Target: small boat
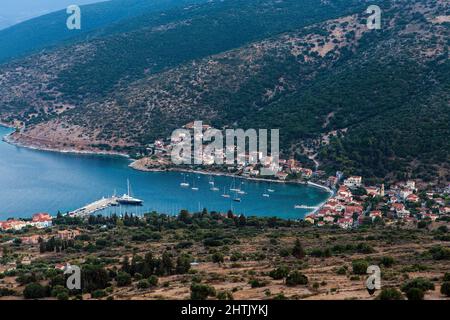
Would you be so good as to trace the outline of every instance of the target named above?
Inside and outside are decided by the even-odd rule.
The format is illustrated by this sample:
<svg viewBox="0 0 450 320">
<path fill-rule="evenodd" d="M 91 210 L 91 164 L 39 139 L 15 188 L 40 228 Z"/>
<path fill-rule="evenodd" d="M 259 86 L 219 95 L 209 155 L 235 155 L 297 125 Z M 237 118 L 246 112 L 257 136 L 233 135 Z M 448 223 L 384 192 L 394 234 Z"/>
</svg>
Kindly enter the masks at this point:
<svg viewBox="0 0 450 320">
<path fill-rule="evenodd" d="M 268 192 L 275 192 L 275 190 L 273 189 L 267 189 Z"/>
<path fill-rule="evenodd" d="M 237 191 L 235 194 L 235 198 L 234 196 L 233 201 L 237 202 L 241 202 L 241 198 L 237 197 Z"/>
<path fill-rule="evenodd" d="M 219 191 L 219 188 L 215 187 L 215 184 L 213 180 L 212 179 L 211 181 L 212 177 L 209 182 L 209 183 L 211 186 L 210 190 L 216 192 L 214 191 Z"/>
<path fill-rule="evenodd" d="M 238 194 L 244 194 L 242 195 L 246 194 L 246 192 L 242 190 L 237 191 Z"/>
<path fill-rule="evenodd" d="M 138 199 L 131 196 L 131 189 L 129 180 L 127 178 L 127 187 L 128 191 L 127 194 L 125 194 L 117 199 L 118 204 L 135 205 L 142 205 L 143 201 L 143 200 Z"/>
<path fill-rule="evenodd" d="M 224 186 L 224 192 L 221 196 L 225 198 L 230 198 L 230 195 L 226 193 L 225 188 Z"/>
<path fill-rule="evenodd" d="M 297 209 L 315 209 L 318 207 L 303 205 L 295 205 L 294 208 Z"/>
<path fill-rule="evenodd" d="M 195 180 L 193 180 L 193 187 L 191 189 L 194 191 L 198 191 L 199 189 L 199 188 L 195 186 Z"/>
<path fill-rule="evenodd" d="M 240 188 L 236 188 L 235 183 L 235 178 L 233 178 L 233 181 L 232 188 L 230 188 L 230 191 L 236 192 L 241 191 Z"/>
<path fill-rule="evenodd" d="M 262 194 L 263 197 L 270 197 L 270 195 L 266 193 Z"/>
<path fill-rule="evenodd" d="M 186 182 L 186 177 L 183 173 L 184 179 L 184 180 L 181 184 L 180 182 L 180 186 L 186 188 L 190 186 L 190 184 Z"/>
<path fill-rule="evenodd" d="M 214 185 L 214 181 L 211 175 L 209 178 L 209 183 L 210 185 Z"/>
</svg>

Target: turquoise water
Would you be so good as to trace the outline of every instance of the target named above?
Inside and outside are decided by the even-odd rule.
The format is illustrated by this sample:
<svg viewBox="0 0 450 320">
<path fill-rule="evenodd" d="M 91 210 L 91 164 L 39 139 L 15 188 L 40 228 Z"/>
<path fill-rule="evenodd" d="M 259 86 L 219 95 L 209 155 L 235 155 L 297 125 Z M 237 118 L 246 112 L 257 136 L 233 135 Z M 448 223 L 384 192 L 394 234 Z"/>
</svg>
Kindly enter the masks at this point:
<svg viewBox="0 0 450 320">
<path fill-rule="evenodd" d="M 323 190 L 308 186 L 260 182 L 236 179 L 236 185 L 243 181 L 242 188 L 247 194 L 238 196 L 242 199 L 240 203 L 221 197 L 224 188 L 229 189 L 234 179 L 229 177 L 214 177 L 215 185 L 221 190 L 217 192 L 209 191 L 209 175 L 188 174 L 186 180 L 192 185 L 193 181 L 200 190 L 183 189 L 178 185 L 184 180 L 181 172 L 139 172 L 128 167 L 130 161 L 123 157 L 71 154 L 33 150 L 12 145 L 0 141 L 0 219 L 11 217 L 28 217 L 37 212 L 48 212 L 54 216 L 58 211 L 66 212 L 79 208 L 104 196 L 110 196 L 116 190 L 118 195 L 126 192 L 126 180 L 129 179 L 132 185 L 133 195 L 145 201 L 143 207 L 114 207 L 109 209 L 119 213 L 130 212 L 141 214 L 150 210 L 172 214 L 178 213 L 180 209 L 195 211 L 199 208 L 224 212 L 230 209 L 234 212 L 247 215 L 270 216 L 298 219 L 303 217 L 309 210 L 293 209 L 296 204 L 315 206 L 322 202 L 328 197 L 328 193 Z M 275 190 L 268 199 L 262 196 L 268 187 Z M 6 135 L 11 129 L 0 127 L 0 136 Z"/>
</svg>

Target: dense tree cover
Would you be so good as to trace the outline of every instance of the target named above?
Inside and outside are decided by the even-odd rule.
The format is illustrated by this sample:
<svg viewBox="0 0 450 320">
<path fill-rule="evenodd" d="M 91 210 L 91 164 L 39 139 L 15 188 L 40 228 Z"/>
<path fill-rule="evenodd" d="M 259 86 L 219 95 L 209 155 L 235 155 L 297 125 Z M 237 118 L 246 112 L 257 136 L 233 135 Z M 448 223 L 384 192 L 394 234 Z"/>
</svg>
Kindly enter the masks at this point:
<svg viewBox="0 0 450 320">
<path fill-rule="evenodd" d="M 104 36 L 117 32 L 120 27 L 111 27 L 118 22 L 137 17 L 146 14 L 154 14 L 174 7 L 203 2 L 202 0 L 154 0 L 150 1 L 144 0 L 113 0 L 115 1 L 101 2 L 81 7 L 82 17 L 82 28 L 79 30 L 69 30 L 66 26 L 67 15 L 66 10 L 62 10 L 41 16 L 15 25 L 6 29 L 0 31 L 0 47 L 2 47 L 0 54 L 0 63 L 47 48 L 76 43 L 95 37 Z"/>
<path fill-rule="evenodd" d="M 281 2 L 269 0 L 231 0 L 220 2 L 211 2 L 186 10 L 169 10 L 163 15 L 149 14 L 115 26 L 120 31 L 137 30 L 130 32 L 116 34 L 93 43 L 99 47 L 92 58 L 61 73 L 55 85 L 68 95 L 76 97 L 82 94 L 103 94 L 111 89 L 121 79 L 131 80 L 142 77 L 147 72 L 155 73 L 182 63 L 239 47 L 251 41 L 259 40 L 272 35 L 363 9 L 362 1 L 353 0 L 351 1 L 337 0 L 332 3 L 319 3 L 314 0 L 289 0 Z M 162 26 L 173 23 L 174 28 L 163 28 L 156 33 L 151 27 Z M 238 37 L 230 29 L 239 33 Z"/>
<path fill-rule="evenodd" d="M 327 27 L 336 28 L 335 21 L 319 25 L 315 23 L 357 12 L 359 26 L 364 26 L 363 12 L 367 3 L 359 0 L 322 2 L 311 0 L 231 0 L 213 2 L 191 7 L 187 10 L 169 10 L 163 15 L 147 15 L 115 25 L 108 31 L 109 36 L 87 42 L 95 48 L 86 58 L 63 69 L 46 89 L 62 91 L 63 100 L 80 106 L 62 114 L 64 121 L 99 133 L 98 138 L 110 142 L 127 137 L 134 146 L 116 147 L 116 151 L 136 153 L 155 138 L 167 137 L 173 130 L 194 119 L 206 119 L 216 127 L 279 128 L 283 156 L 294 156 L 312 166 L 311 160 L 305 161 L 304 146 L 309 146 L 318 151 L 318 159 L 328 174 L 340 170 L 347 174 L 358 174 L 374 182 L 384 179 L 395 180 L 413 178 L 444 183 L 449 180 L 449 110 L 450 66 L 445 38 L 448 33 L 448 24 L 434 25 L 422 13 L 418 13 L 414 1 L 385 1 L 381 3 L 385 25 L 382 29 L 362 33 L 347 22 L 342 24 L 346 43 L 340 43 L 336 38 L 329 42 L 337 45 L 322 57 L 313 48 L 333 38 Z M 25 100 L 16 97 L 5 103 L 9 109 L 28 110 L 21 117 L 39 112 L 30 122 L 36 123 L 59 117 L 56 113 L 46 114 Z M 293 55 L 284 37 L 296 38 L 310 35 L 324 36 L 317 44 L 305 40 L 300 45 L 301 54 Z M 47 102 L 56 97 L 39 89 L 39 96 Z M 428 1 L 430 12 L 441 12 L 439 5 Z M 114 147 L 103 142 L 92 146 L 108 150 Z M 322 134 L 337 133 L 328 140 L 319 141 Z M 63 51 L 59 57 L 71 56 L 72 50 Z M 268 45 L 272 49 L 251 50 L 252 45 L 259 49 Z M 221 65 L 218 69 L 211 68 L 210 63 Z M 173 109 L 181 101 L 184 108 Z M 247 67 L 252 71 L 240 72 Z M 414 32 L 408 26 L 414 24 Z"/>
</svg>

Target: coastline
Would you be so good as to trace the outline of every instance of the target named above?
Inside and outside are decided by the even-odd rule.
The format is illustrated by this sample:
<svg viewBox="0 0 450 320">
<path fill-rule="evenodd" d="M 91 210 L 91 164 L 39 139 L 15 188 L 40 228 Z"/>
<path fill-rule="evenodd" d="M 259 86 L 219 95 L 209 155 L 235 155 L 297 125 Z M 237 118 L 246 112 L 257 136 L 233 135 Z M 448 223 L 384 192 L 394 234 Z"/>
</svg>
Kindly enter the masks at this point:
<svg viewBox="0 0 450 320">
<path fill-rule="evenodd" d="M 329 193 L 329 195 L 326 200 L 321 203 L 310 213 L 305 213 L 305 215 L 317 212 L 328 200 L 334 193 L 329 187 L 313 182 L 296 180 L 287 181 L 275 179 L 254 177 L 238 175 L 233 173 L 221 172 L 216 171 L 198 170 L 187 168 L 181 168 L 171 167 L 162 169 L 160 168 L 142 168 L 136 165 L 137 161 L 126 154 L 114 152 L 106 152 L 87 150 L 68 149 L 64 150 L 60 148 L 55 148 L 39 146 L 28 143 L 22 142 L 17 139 L 12 139 L 11 137 L 14 132 L 10 132 L 10 133 L 2 137 L 2 141 L 8 144 L 29 149 L 50 152 L 54 152 L 78 155 L 90 155 L 113 156 L 119 156 L 127 159 L 131 162 L 127 165 L 131 169 L 143 172 L 174 172 L 198 174 L 204 175 L 228 177 L 257 182 L 276 183 L 308 186 L 320 189 Z M 13 127 L 0 124 L 1 126 L 13 129 Z"/>
<path fill-rule="evenodd" d="M 3 141 L 11 145 L 25 148 L 33 150 L 62 153 L 66 154 L 83 155 L 91 155 L 114 156 L 118 156 L 126 158 L 131 161 L 135 161 L 128 154 L 117 152 L 105 151 L 83 150 L 78 150 L 73 148 L 67 149 L 55 148 L 38 146 L 27 143 L 21 142 L 15 139 L 11 139 L 11 137 L 14 132 L 12 132 L 2 137 Z M 9 128 L 15 128 L 13 127 L 4 125 L 4 124 L 0 123 L 0 125 Z"/>
<path fill-rule="evenodd" d="M 155 168 L 150 169 L 141 167 L 137 163 L 138 160 L 132 158 L 127 154 L 118 152 L 86 150 L 80 150 L 72 148 L 70 149 L 65 149 L 39 146 L 19 141 L 16 139 L 11 139 L 11 137 L 14 132 L 12 132 L 2 137 L 2 140 L 11 145 L 22 147 L 33 150 L 79 155 L 117 156 L 124 157 L 130 161 L 129 167 L 134 170 L 145 172 L 175 172 L 199 174 L 205 175 L 230 177 L 244 180 L 264 182 L 288 184 L 307 185 L 321 189 L 333 195 L 333 191 L 329 187 L 309 181 L 305 182 L 296 180 L 287 181 L 276 179 L 251 177 L 239 175 L 231 173 L 214 171 L 174 168 L 161 169 Z M 2 126 L 13 129 L 14 127 L 8 124 L 0 123 L 0 126 Z"/>
<path fill-rule="evenodd" d="M 149 172 L 174 172 L 189 173 L 205 175 L 230 177 L 237 178 L 244 180 L 258 181 L 265 182 L 281 183 L 288 184 L 297 184 L 306 185 L 307 183 L 299 181 L 285 181 L 274 179 L 270 179 L 250 177 L 238 175 L 231 173 L 212 171 L 200 170 L 188 169 L 178 168 L 156 169 L 158 168 L 150 169 L 143 169 L 135 166 L 133 161 L 129 166 L 133 169 L 138 171 Z"/>
</svg>

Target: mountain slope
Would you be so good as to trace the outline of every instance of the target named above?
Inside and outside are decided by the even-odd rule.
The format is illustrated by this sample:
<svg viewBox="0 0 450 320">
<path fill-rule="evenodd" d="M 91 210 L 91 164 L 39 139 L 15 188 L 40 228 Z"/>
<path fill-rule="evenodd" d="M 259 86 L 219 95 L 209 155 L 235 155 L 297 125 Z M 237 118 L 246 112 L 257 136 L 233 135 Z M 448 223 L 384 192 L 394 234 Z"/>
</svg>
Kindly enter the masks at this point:
<svg viewBox="0 0 450 320">
<path fill-rule="evenodd" d="M 141 148 L 156 138 L 165 137 L 174 129 L 192 120 L 204 120 L 218 127 L 233 126 L 245 128 L 279 128 L 283 151 L 286 156 L 315 157 L 327 171 L 342 170 L 367 177 L 392 179 L 412 176 L 427 180 L 449 181 L 450 146 L 449 141 L 450 85 L 448 5 L 445 1 L 383 1 L 383 29 L 369 31 L 365 25 L 364 0 L 342 7 L 340 12 L 317 13 L 317 5 L 312 12 L 302 12 L 306 22 L 290 22 L 289 17 L 299 16 L 299 12 L 275 10 L 280 1 L 247 1 L 248 9 L 262 8 L 257 15 L 243 9 L 239 1 L 195 7 L 191 12 L 172 12 L 162 17 L 154 17 L 145 28 L 84 43 L 74 47 L 32 57 L 0 70 L 0 81 L 8 91 L 0 92 L 3 121 L 19 120 L 27 123 L 26 130 L 13 136 L 20 142 L 54 148 L 104 148 L 130 152 Z M 282 16 L 283 25 L 267 17 L 275 12 Z M 231 27 L 230 18 L 239 33 L 223 34 Z M 282 6 L 292 5 L 291 9 L 296 8 L 294 1 L 282 1 Z M 336 8 L 344 2 L 329 1 L 323 9 L 330 3 Z M 205 31 L 207 21 L 218 22 Z M 120 28 L 129 28 L 125 22 Z M 75 50 L 77 54 L 67 55 Z"/>
<path fill-rule="evenodd" d="M 81 16 L 82 26 L 81 30 L 68 30 L 66 26 L 66 22 L 68 15 L 65 10 L 55 12 L 26 21 L 0 31 L 0 63 L 41 50 L 66 43 L 77 42 L 98 36 L 106 34 L 114 29 L 103 30 L 107 27 L 124 20 L 137 17 L 146 13 L 154 13 L 178 6 L 183 6 L 189 4 L 202 2 L 202 0 L 154 0 L 150 1 L 146 0 L 112 0 L 89 5 L 81 6 Z"/>
</svg>

